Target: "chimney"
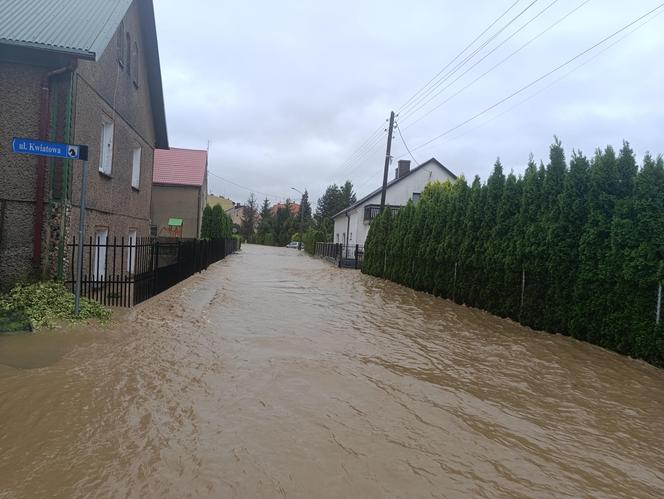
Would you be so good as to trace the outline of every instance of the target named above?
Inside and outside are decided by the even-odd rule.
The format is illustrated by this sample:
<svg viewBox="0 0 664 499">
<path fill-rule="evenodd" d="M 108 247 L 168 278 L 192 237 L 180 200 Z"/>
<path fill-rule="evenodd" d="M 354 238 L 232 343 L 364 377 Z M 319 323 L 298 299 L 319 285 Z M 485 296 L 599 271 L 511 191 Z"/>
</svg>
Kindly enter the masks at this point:
<svg viewBox="0 0 664 499">
<path fill-rule="evenodd" d="M 406 175 L 410 172 L 410 160 L 399 160 L 398 162 L 398 166 L 396 170 L 396 178 L 398 179 Z"/>
</svg>

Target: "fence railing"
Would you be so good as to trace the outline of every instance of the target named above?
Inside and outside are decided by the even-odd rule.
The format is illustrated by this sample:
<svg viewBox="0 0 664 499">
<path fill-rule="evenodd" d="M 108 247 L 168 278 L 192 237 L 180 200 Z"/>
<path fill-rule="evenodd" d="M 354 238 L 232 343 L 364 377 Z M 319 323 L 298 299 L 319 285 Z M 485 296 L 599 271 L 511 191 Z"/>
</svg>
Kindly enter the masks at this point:
<svg viewBox="0 0 664 499">
<path fill-rule="evenodd" d="M 128 239 L 90 238 L 88 242 L 83 242 L 83 272 L 81 282 L 81 296 L 108 306 L 129 307 L 151 298 L 195 273 L 199 272 L 237 250 L 235 239 L 222 239 L 204 240 L 194 239 L 184 240 L 145 238 Z M 66 283 L 74 292 L 78 268 L 76 264 L 79 242 L 75 238 L 68 246 L 70 253 L 70 270 Z"/>
<path fill-rule="evenodd" d="M 364 249 L 363 245 L 345 245 L 338 243 L 333 243 L 317 242 L 315 248 L 314 255 L 332 261 L 340 267 L 353 268 L 357 269 L 361 268 L 364 255 Z"/>
</svg>

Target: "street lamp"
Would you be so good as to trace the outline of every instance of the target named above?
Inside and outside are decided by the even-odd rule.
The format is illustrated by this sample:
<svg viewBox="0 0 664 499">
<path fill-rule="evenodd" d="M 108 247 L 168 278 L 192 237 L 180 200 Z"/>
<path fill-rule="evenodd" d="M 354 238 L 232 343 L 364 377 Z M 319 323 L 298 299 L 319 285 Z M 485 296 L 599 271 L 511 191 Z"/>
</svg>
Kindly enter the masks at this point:
<svg viewBox="0 0 664 499">
<path fill-rule="evenodd" d="M 291 189 L 297 192 L 301 195 L 301 199 L 299 211 L 300 217 L 300 231 L 299 229 L 300 237 L 300 243 L 298 246 L 298 251 L 300 251 L 303 247 L 303 208 L 302 203 L 304 194 L 300 190 L 293 187 L 291 187 Z"/>
</svg>

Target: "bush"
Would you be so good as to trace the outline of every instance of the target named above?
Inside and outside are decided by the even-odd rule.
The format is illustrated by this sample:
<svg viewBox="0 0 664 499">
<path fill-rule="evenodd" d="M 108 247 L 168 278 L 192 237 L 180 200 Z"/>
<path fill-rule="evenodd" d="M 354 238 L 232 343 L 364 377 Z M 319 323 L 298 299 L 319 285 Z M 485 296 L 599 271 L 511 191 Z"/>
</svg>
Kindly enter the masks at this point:
<svg viewBox="0 0 664 499">
<path fill-rule="evenodd" d="M 111 311 L 95 302 L 81 298 L 79 318 L 74 315 L 74 309 L 75 299 L 74 294 L 65 289 L 62 284 L 54 282 L 40 282 L 32 284 L 18 284 L 6 294 L 0 296 L 0 315 L 5 316 L 24 315 L 30 322 L 32 328 L 51 327 L 61 321 L 76 321 L 90 319 L 98 319 L 104 322 L 110 319 Z"/>
</svg>

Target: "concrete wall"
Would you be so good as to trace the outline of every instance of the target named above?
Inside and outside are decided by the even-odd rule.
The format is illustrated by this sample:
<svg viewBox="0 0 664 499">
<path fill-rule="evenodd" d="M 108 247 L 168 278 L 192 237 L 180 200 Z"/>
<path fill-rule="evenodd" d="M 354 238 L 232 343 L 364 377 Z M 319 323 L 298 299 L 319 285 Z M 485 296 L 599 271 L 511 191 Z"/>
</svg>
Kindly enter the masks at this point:
<svg viewBox="0 0 664 499">
<path fill-rule="evenodd" d="M 397 206 L 403 206 L 407 204 L 408 200 L 412 199 L 413 193 L 421 193 L 429 182 L 453 180 L 449 174 L 434 164 L 428 164 L 413 172 L 398 182 L 388 187 L 386 194 L 386 205 Z M 369 205 L 380 205 L 381 194 L 378 193 L 367 200 L 355 209 L 348 212 L 350 223 L 344 213 L 334 219 L 334 225 L 333 241 L 351 245 L 364 245 L 369 230 L 370 222 L 364 220 L 364 206 Z"/>
<path fill-rule="evenodd" d="M 152 204 L 151 213 L 153 225 L 157 225 L 158 236 L 167 236 L 168 234 L 165 230 L 169 218 L 179 218 L 183 219 L 182 237 L 187 238 L 199 237 L 203 209 L 205 197 L 202 193 L 201 188 L 193 186 L 152 185 Z"/>
</svg>

